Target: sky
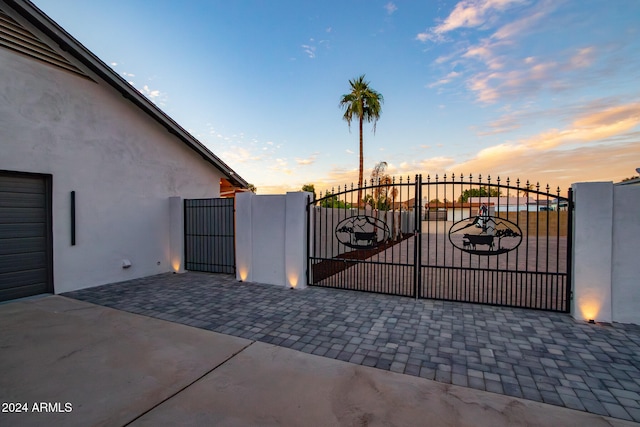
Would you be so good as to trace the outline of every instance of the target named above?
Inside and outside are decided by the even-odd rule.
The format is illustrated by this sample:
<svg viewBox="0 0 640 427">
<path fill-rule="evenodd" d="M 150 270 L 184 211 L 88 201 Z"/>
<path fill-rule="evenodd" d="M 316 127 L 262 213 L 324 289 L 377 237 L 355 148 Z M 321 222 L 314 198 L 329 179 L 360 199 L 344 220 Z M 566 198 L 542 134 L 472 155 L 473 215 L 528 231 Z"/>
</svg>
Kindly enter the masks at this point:
<svg viewBox="0 0 640 427">
<path fill-rule="evenodd" d="M 375 131 L 365 123 L 364 138 L 364 174 L 367 179 L 376 163 L 386 161 L 389 174 L 396 177 L 468 175 L 526 181 L 565 190 L 576 181 L 618 181 L 638 174 L 634 170 L 640 166 L 640 0 L 380 0 L 93 0 L 32 0 L 44 12 L 192 134 L 258 190 L 257 194 L 280 194 L 312 183 L 318 191 L 358 182 L 358 123 L 347 126 L 338 102 L 349 90 L 349 80 L 364 74 L 371 87 L 383 95 L 382 112 Z"/>
</svg>

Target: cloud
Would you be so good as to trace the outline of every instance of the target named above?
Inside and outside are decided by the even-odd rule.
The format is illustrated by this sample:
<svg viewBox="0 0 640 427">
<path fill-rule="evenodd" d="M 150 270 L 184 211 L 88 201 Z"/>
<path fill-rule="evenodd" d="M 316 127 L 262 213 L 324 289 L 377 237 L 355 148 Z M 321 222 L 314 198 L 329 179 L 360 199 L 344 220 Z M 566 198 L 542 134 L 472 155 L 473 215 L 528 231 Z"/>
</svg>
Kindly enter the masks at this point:
<svg viewBox="0 0 640 427">
<path fill-rule="evenodd" d="M 418 33 L 416 36 L 416 40 L 423 42 L 429 41 L 430 40 L 434 40 L 431 34 L 427 32 L 421 32 L 423 33 Z"/>
<path fill-rule="evenodd" d="M 587 67 L 591 66 L 594 61 L 596 51 L 595 47 L 587 47 L 579 49 L 577 53 L 569 60 L 569 64 L 571 69 L 587 68 Z"/>
<path fill-rule="evenodd" d="M 158 90 L 153 90 L 148 87 L 148 85 L 144 85 L 142 89 L 139 90 L 140 92 L 152 101 L 161 96 L 161 92 Z"/>
<path fill-rule="evenodd" d="M 441 38 L 442 34 L 461 28 L 489 27 L 494 26 L 499 27 L 491 35 L 461 49 L 457 47 L 455 53 L 437 58 L 434 64 L 439 65 L 453 64 L 457 71 L 467 75 L 466 88 L 475 94 L 477 101 L 484 103 L 493 103 L 506 97 L 514 98 L 536 93 L 543 89 L 566 90 L 584 79 L 573 79 L 565 74 L 574 70 L 588 68 L 595 60 L 595 48 L 590 46 L 571 52 L 549 50 L 547 58 L 541 59 L 527 53 L 523 38 L 529 35 L 532 30 L 539 31 L 539 22 L 554 10 L 556 3 L 544 0 L 522 11 L 525 16 L 501 26 L 496 25 L 501 12 L 516 4 L 525 3 L 519 0 L 463 0 L 457 4 L 447 19 L 434 28 L 424 37 L 432 39 Z M 456 43 L 463 46 L 467 40 L 463 38 Z M 448 83 L 446 77 L 438 81 Z"/>
<path fill-rule="evenodd" d="M 539 61 L 537 57 L 529 56 L 523 59 L 511 60 L 507 65 L 500 65 L 500 59 L 487 55 L 484 60 L 487 69 L 471 74 L 467 80 L 467 88 L 476 95 L 476 99 L 482 103 L 493 103 L 504 98 L 519 99 L 524 96 L 537 94 L 543 90 L 550 90 L 556 92 L 568 90 L 584 84 L 588 81 L 587 77 L 582 73 L 579 78 L 573 78 L 572 72 L 580 72 L 580 69 L 589 67 L 594 61 L 596 50 L 592 47 L 580 49 L 571 57 L 564 57 L 560 54 L 560 60 L 550 59 L 544 62 Z"/>
<path fill-rule="evenodd" d="M 397 7 L 393 2 L 388 2 L 384 7 L 389 15 L 393 14 L 398 8 Z"/>
<path fill-rule="evenodd" d="M 316 56 L 316 52 L 315 54 L 316 48 L 317 47 L 310 45 L 305 44 L 300 47 L 302 47 L 304 52 L 310 59 L 314 59 Z"/>
<path fill-rule="evenodd" d="M 452 71 L 443 78 L 427 86 L 431 88 L 443 85 L 449 83 L 461 75 L 461 73 L 453 71 Z"/>
<path fill-rule="evenodd" d="M 532 28 L 547 15 L 551 12 L 553 3 L 547 2 L 543 2 L 538 8 L 538 10 L 531 13 L 525 17 L 504 25 L 495 32 L 491 37 L 493 39 L 502 40 L 509 39 L 509 40 L 519 36 L 526 31 Z"/>
<path fill-rule="evenodd" d="M 541 181 L 553 180 L 565 186 L 577 181 L 600 179 L 614 180 L 621 175 L 629 174 L 640 155 L 640 144 L 639 133 L 632 130 L 640 126 L 640 103 L 630 103 L 588 112 L 577 117 L 565 129 L 549 129 L 536 135 L 514 142 L 498 144 L 479 151 L 473 158 L 455 165 L 455 170 L 466 171 L 480 171 L 496 174 L 518 176 Z"/>
<path fill-rule="evenodd" d="M 302 165 L 304 166 L 313 164 L 316 160 L 318 154 L 316 152 L 309 157 L 305 159 L 296 158 L 295 160 L 298 165 Z"/>
<path fill-rule="evenodd" d="M 229 164 L 238 163 L 238 164 L 261 160 L 263 156 L 257 156 L 251 151 L 245 148 L 237 146 L 232 146 L 225 151 L 221 153 L 221 157 Z"/>
<path fill-rule="evenodd" d="M 520 142 L 521 146 L 539 149 L 549 149 L 568 144 L 576 144 L 602 140 L 625 133 L 640 125 L 640 103 L 633 103 L 608 108 L 604 110 L 587 114 L 577 118 L 568 128 L 561 130 L 552 129 L 533 137 Z"/>
<path fill-rule="evenodd" d="M 488 129 L 487 130 L 479 131 L 477 134 L 480 136 L 485 136 L 498 134 L 513 131 L 521 127 L 519 120 L 515 115 L 507 115 L 491 122 L 487 125 Z"/>
<path fill-rule="evenodd" d="M 457 3 L 452 13 L 439 24 L 415 36 L 420 41 L 425 42 L 429 40 L 434 41 L 439 41 L 444 40 L 444 34 L 462 28 L 471 28 L 480 27 L 488 23 L 492 22 L 499 13 L 507 9 L 513 4 L 522 3 L 522 0 L 463 0 Z"/>
<path fill-rule="evenodd" d="M 450 157 L 441 156 L 420 160 L 417 164 L 420 170 L 429 171 L 433 171 L 437 172 L 441 171 L 445 171 L 449 168 L 455 164 L 455 160 Z M 412 172 L 411 168 L 406 168 L 406 172 Z"/>
<path fill-rule="evenodd" d="M 519 178 L 523 181 L 540 182 L 543 186 L 548 183 L 552 185 L 552 191 L 558 186 L 564 190 L 571 184 L 575 182 L 588 181 L 611 180 L 616 181 L 632 173 L 637 162 L 635 161 L 640 155 L 640 140 L 630 143 L 610 145 L 600 144 L 564 150 L 528 150 L 520 146 L 506 146 L 488 151 L 468 161 L 455 165 L 455 170 L 489 173 L 494 179 L 499 176 L 504 180 L 509 176 L 513 180 Z M 603 157 L 609 161 L 603 162 Z"/>
<path fill-rule="evenodd" d="M 167 99 L 166 94 L 156 89 L 152 89 L 147 85 L 145 85 L 141 88 L 137 88 L 138 91 L 152 102 L 160 106 L 164 106 Z M 129 84 L 135 87 L 135 83 L 129 80 Z"/>
</svg>

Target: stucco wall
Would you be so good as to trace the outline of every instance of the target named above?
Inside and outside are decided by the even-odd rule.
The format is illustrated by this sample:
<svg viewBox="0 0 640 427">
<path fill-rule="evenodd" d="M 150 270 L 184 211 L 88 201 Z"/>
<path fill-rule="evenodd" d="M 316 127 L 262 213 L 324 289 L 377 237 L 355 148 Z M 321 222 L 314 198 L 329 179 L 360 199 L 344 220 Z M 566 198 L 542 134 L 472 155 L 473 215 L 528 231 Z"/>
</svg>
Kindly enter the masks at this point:
<svg viewBox="0 0 640 427">
<path fill-rule="evenodd" d="M 308 200 L 313 194 L 306 192 L 289 192 L 284 195 L 258 195 L 248 192 L 236 194 L 236 276 L 238 280 L 283 286 L 299 289 L 306 288 L 307 252 L 307 236 L 306 209 Z"/>
<path fill-rule="evenodd" d="M 640 263 L 640 185 L 629 185 L 625 186 L 614 186 L 613 195 L 612 280 L 613 287 L 612 289 L 613 321 L 640 324 Z"/>
<path fill-rule="evenodd" d="M 608 322 L 619 322 L 640 324 L 640 269 L 638 243 L 640 239 L 640 186 L 614 186 L 612 182 L 573 183 L 575 203 L 573 242 L 574 253 L 573 264 L 573 292 L 572 311 L 575 318 Z"/>
<path fill-rule="evenodd" d="M 105 83 L 96 78 L 97 83 L 4 49 L 0 47 L 0 170 L 53 174 L 53 239 L 54 285 L 56 293 L 170 271 L 169 197 L 204 198 L 219 196 L 219 184 L 221 173 Z M 76 191 L 76 247 L 70 244 L 70 191 Z M 124 259 L 130 260 L 132 265 L 128 270 L 121 267 Z"/>
</svg>

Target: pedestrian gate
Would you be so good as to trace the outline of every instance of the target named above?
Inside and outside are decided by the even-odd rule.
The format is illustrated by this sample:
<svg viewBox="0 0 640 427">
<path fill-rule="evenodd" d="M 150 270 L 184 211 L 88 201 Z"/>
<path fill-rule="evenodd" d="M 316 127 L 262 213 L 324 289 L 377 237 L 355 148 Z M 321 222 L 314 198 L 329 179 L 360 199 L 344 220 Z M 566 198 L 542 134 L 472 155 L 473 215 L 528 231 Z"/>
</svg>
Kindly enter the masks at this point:
<svg viewBox="0 0 640 427">
<path fill-rule="evenodd" d="M 338 188 L 309 203 L 308 215 L 309 251 L 309 285 L 366 291 L 414 297 L 520 307 L 567 312 L 571 297 L 570 277 L 571 269 L 572 196 L 571 189 L 566 197 L 560 196 L 560 188 L 553 194 L 536 184 L 496 180 L 458 176 L 427 178 L 417 175 L 413 181 L 387 178 L 360 188 Z"/>
<path fill-rule="evenodd" d="M 235 273 L 235 248 L 234 225 L 234 198 L 216 198 L 212 199 L 184 199 L 185 254 L 185 270 L 221 273 Z"/>
</svg>

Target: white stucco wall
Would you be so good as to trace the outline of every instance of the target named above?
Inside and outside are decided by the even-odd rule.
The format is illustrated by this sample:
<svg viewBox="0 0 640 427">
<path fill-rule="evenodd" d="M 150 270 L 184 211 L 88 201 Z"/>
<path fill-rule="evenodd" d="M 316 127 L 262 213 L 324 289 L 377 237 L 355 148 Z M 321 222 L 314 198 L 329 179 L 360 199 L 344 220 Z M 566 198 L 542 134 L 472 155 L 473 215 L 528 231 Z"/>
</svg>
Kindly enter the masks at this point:
<svg viewBox="0 0 640 427">
<path fill-rule="evenodd" d="M 252 227 L 253 231 L 252 238 L 251 256 L 253 262 L 251 272 L 253 279 L 259 283 L 285 285 L 286 283 L 284 279 L 285 259 L 286 200 L 284 195 L 265 195 L 254 197 L 251 212 Z"/>
<path fill-rule="evenodd" d="M 612 264 L 612 305 L 613 321 L 619 322 L 640 324 L 640 190 L 640 185 L 613 186 L 613 211 Z"/>
<path fill-rule="evenodd" d="M 573 291 L 572 312 L 574 317 L 585 320 L 592 319 L 596 321 L 631 323 L 640 324 L 640 269 L 638 243 L 640 239 L 640 186 L 614 186 L 612 182 L 573 183 L 575 205 L 573 247 Z"/>
<path fill-rule="evenodd" d="M 236 194 L 236 276 L 238 280 L 283 286 L 298 289 L 306 288 L 307 264 L 307 237 L 306 208 L 312 194 L 307 192 L 290 192 L 285 195 L 257 195 L 248 192 Z"/>
<path fill-rule="evenodd" d="M 105 83 L 96 78 L 97 83 L 4 49 L 0 48 L 0 170 L 53 174 L 53 241 L 54 285 L 55 293 L 171 271 L 169 222 L 170 218 L 169 197 L 204 198 L 219 196 L 220 172 Z M 70 246 L 70 191 L 76 191 L 76 246 Z M 130 260 L 132 265 L 128 270 L 121 267 L 124 259 Z"/>
<path fill-rule="evenodd" d="M 610 322 L 612 318 L 611 305 L 611 279 L 613 186 L 611 182 L 589 182 L 573 184 L 575 207 L 573 226 L 573 289 L 572 312 L 574 317 L 583 319 Z"/>
</svg>

